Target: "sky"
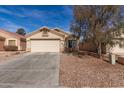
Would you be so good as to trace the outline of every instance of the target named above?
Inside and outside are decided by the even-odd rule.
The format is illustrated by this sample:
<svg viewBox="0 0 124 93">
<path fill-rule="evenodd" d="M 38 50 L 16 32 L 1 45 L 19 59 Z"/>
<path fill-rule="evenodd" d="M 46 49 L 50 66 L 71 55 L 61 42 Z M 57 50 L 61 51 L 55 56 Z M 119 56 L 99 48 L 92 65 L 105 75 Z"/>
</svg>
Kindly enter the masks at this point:
<svg viewBox="0 0 124 93">
<path fill-rule="evenodd" d="M 38 6 L 31 6 L 27 5 L 29 6 L 0 6 L 0 29 L 4 29 L 8 31 L 14 32 L 19 28 L 24 28 L 27 33 L 31 32 L 40 28 L 43 26 L 46 26 L 50 28 L 56 28 L 56 27 L 64 30 L 65 31 L 69 31 L 69 27 L 72 20 L 73 16 L 72 6 L 60 6 L 62 5 L 54 6 L 53 5 L 49 6 L 44 5 Z"/>
</svg>

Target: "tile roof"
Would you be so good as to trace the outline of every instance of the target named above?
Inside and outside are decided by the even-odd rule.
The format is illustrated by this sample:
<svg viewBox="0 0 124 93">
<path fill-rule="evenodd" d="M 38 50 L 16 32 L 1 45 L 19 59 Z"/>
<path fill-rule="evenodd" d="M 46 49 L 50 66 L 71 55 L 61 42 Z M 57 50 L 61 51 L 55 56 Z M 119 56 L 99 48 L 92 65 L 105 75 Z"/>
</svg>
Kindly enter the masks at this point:
<svg viewBox="0 0 124 93">
<path fill-rule="evenodd" d="M 25 36 L 18 34 L 14 32 L 10 32 L 2 29 L 0 29 L 0 32 L 2 32 L 13 36 L 17 38 L 25 38 Z"/>
</svg>

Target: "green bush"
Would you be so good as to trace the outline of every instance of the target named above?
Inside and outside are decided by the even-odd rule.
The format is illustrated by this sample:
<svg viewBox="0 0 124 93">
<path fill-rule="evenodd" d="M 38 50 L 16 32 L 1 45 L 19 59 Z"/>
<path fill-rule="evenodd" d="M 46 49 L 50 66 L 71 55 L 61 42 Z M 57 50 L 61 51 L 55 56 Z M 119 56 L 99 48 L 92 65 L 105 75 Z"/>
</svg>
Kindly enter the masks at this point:
<svg viewBox="0 0 124 93">
<path fill-rule="evenodd" d="M 17 51 L 18 49 L 18 47 L 16 46 L 4 46 L 4 49 L 7 51 Z"/>
</svg>

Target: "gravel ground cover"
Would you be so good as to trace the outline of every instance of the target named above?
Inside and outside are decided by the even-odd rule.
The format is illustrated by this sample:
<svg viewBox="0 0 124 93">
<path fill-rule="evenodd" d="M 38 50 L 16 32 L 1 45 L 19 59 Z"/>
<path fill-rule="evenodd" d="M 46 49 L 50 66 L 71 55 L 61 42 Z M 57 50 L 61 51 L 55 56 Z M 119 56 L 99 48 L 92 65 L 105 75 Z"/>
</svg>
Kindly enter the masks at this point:
<svg viewBox="0 0 124 93">
<path fill-rule="evenodd" d="M 18 57 L 24 54 L 25 53 L 27 52 L 25 51 L 0 51 L 0 64 L 3 63 L 7 60 L 8 61 L 16 57 Z"/>
<path fill-rule="evenodd" d="M 76 56 L 69 54 L 61 54 L 60 71 L 60 76 L 59 83 L 60 81 L 60 86 L 67 87 L 77 88 L 84 87 L 97 87 L 101 88 L 108 87 L 124 87 L 124 65 L 123 65 L 116 63 L 116 65 L 112 65 L 109 63 L 107 63 L 107 62 L 97 58 L 91 56 L 85 55 L 80 58 Z"/>
</svg>

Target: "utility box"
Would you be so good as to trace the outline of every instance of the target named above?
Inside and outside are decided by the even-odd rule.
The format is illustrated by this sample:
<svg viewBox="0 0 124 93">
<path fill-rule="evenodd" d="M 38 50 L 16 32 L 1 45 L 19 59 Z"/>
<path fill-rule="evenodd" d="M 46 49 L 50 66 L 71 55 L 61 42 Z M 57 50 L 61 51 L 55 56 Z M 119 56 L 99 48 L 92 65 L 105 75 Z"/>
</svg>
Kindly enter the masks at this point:
<svg viewBox="0 0 124 93">
<path fill-rule="evenodd" d="M 109 54 L 109 56 L 111 64 L 115 65 L 114 64 L 116 63 L 116 59 L 115 54 Z"/>
</svg>

